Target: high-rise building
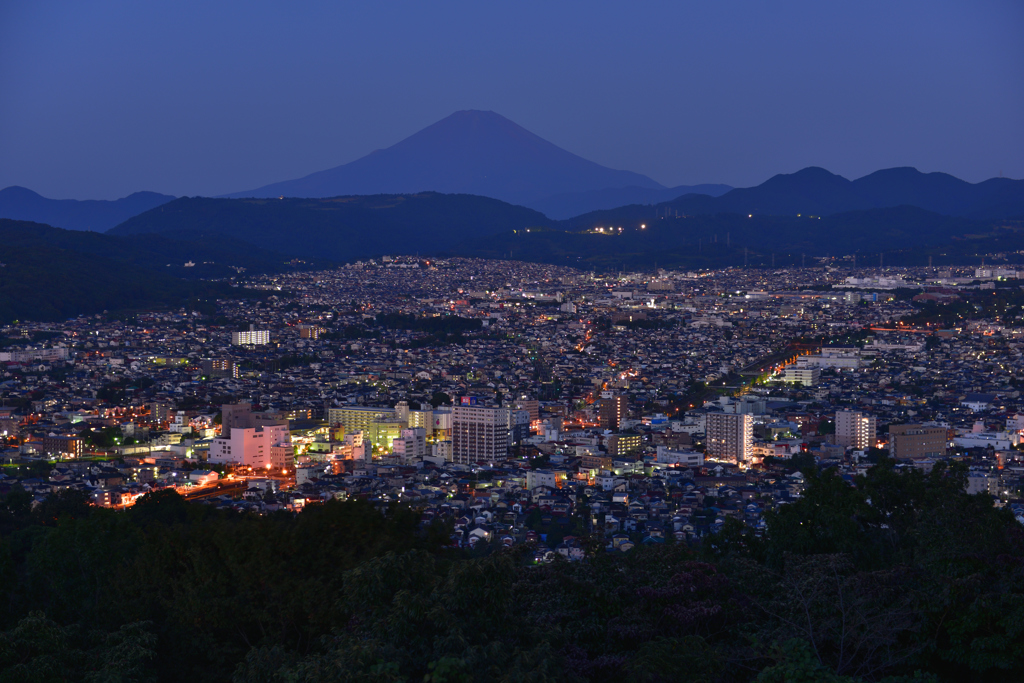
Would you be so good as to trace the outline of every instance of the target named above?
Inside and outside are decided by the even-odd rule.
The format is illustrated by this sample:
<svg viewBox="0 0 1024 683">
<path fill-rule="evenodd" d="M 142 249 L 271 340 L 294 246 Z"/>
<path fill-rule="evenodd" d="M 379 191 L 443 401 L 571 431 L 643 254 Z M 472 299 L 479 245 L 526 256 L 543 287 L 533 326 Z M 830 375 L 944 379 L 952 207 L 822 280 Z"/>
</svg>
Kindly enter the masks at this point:
<svg viewBox="0 0 1024 683">
<path fill-rule="evenodd" d="M 946 454 L 947 442 L 947 431 L 945 427 L 931 427 L 918 424 L 889 425 L 890 453 L 894 459 L 920 459 L 941 457 Z"/>
<path fill-rule="evenodd" d="M 506 408 L 494 408 L 475 406 L 454 406 L 452 410 L 452 461 L 459 464 L 469 464 L 481 461 L 493 462 L 507 459 L 509 441 L 509 431 L 511 420 L 510 411 Z"/>
<path fill-rule="evenodd" d="M 876 417 L 856 411 L 837 411 L 835 421 L 835 436 L 836 444 L 861 450 L 874 447 L 876 442 Z"/>
<path fill-rule="evenodd" d="M 599 417 L 600 425 L 602 429 L 618 430 L 622 421 L 628 417 L 628 408 L 626 396 L 609 394 L 600 398 Z"/>
<path fill-rule="evenodd" d="M 739 463 L 745 463 L 750 459 L 753 453 L 753 420 L 751 415 L 743 414 L 708 413 L 706 421 L 706 454 L 710 457 L 729 460 Z"/>
</svg>

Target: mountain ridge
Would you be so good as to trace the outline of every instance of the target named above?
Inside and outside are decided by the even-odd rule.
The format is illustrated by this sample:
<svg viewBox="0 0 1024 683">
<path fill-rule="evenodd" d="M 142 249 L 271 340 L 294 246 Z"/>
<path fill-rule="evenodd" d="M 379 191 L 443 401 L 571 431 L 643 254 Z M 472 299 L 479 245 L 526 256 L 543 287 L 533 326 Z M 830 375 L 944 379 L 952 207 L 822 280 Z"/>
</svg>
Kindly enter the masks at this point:
<svg viewBox="0 0 1024 683">
<path fill-rule="evenodd" d="M 687 214 L 746 213 L 773 215 L 828 215 L 836 213 L 907 205 L 916 206 L 939 214 L 984 220 L 1024 216 L 1024 180 L 993 178 L 977 183 L 970 183 L 945 173 L 924 173 L 910 166 L 882 169 L 852 181 L 819 167 L 808 167 L 791 174 L 776 174 L 761 184 L 750 188 L 736 188 L 718 197 L 695 195 L 684 196 L 667 203 L 671 208 Z"/>
<path fill-rule="evenodd" d="M 175 199 L 175 197 L 154 192 L 136 192 L 117 200 L 97 200 L 49 199 L 23 186 L 10 186 L 0 190 L 0 219 L 20 220 L 40 223 L 71 230 L 104 232 L 132 217 Z"/>
</svg>

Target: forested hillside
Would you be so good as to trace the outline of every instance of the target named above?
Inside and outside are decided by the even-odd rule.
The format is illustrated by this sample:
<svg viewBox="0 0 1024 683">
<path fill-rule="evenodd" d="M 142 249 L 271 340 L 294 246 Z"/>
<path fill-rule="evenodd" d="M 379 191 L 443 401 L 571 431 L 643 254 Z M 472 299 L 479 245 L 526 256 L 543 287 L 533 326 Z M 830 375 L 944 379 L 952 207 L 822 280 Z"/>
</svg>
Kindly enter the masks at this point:
<svg viewBox="0 0 1024 683">
<path fill-rule="evenodd" d="M 257 681 L 834 681 L 1020 681 L 1024 675 L 1024 529 L 1009 513 L 994 509 L 989 498 L 964 494 L 965 470 L 937 465 L 933 473 L 897 472 L 884 460 L 853 486 L 833 473 L 809 471 L 804 497 L 768 516 L 768 533 L 761 539 L 733 519 L 702 548 L 674 542 L 612 555 L 597 547 L 587 561 L 532 565 L 532 554 L 520 548 L 465 551 L 446 548 L 447 530 L 442 523 L 423 528 L 415 511 L 399 506 L 382 513 L 366 502 L 330 502 L 295 515 L 243 516 L 185 502 L 173 493 L 152 494 L 126 513 L 88 507 L 78 493 L 66 492 L 31 510 L 29 495 L 14 488 L 1 507 L 0 681 L 64 680 Z"/>
</svg>

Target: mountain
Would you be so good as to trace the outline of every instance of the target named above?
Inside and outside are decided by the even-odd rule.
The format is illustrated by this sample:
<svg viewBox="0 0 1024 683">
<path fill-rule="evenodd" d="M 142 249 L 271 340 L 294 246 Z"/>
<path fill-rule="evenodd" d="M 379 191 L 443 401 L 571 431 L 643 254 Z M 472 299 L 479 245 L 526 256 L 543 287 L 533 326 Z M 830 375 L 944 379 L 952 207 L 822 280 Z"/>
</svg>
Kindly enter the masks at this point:
<svg viewBox="0 0 1024 683">
<path fill-rule="evenodd" d="M 0 218 L 35 222 L 72 230 L 87 230 L 103 232 L 134 216 L 170 201 L 176 197 L 150 192 L 136 192 L 124 198 L 113 201 L 95 200 L 57 200 L 46 198 L 24 187 L 12 186 L 0 191 Z"/>
<path fill-rule="evenodd" d="M 559 194 L 526 203 L 528 207 L 540 211 L 552 219 L 561 220 L 598 210 L 607 209 L 634 204 L 646 205 L 667 202 L 687 194 L 698 194 L 717 197 L 733 189 L 731 186 L 719 184 L 703 184 L 691 186 L 680 186 L 662 189 L 639 187 L 635 186 Z"/>
<path fill-rule="evenodd" d="M 246 268 L 254 272 L 285 269 L 284 258 L 257 248 L 227 240 L 189 235 L 187 239 L 171 239 L 161 236 L 116 237 L 89 231 L 71 231 L 31 222 L 0 219 L 0 243 L 4 244 L 0 269 L 0 323 L 14 320 L 57 321 L 83 314 L 130 309 L 178 307 L 224 297 L 239 298 L 254 296 L 249 290 L 233 287 L 228 283 L 187 279 L 184 275 L 238 275 L 237 268 Z M 205 263 L 215 258 L 223 259 L 218 264 Z M 187 261 L 198 265 L 185 267 Z"/>
<path fill-rule="evenodd" d="M 641 174 L 610 169 L 563 150 L 494 112 L 470 110 L 456 112 L 390 147 L 376 151 L 350 163 L 293 180 L 271 184 L 251 191 L 234 193 L 227 197 L 332 197 L 344 195 L 409 194 L 430 191 L 451 194 L 475 194 L 517 204 L 526 204 L 555 195 L 634 186 L 649 189 L 664 189 L 662 185 Z"/>
<path fill-rule="evenodd" d="M 827 215 L 842 212 L 910 205 L 940 214 L 980 219 L 995 219 L 1024 216 L 1024 181 L 997 177 L 974 185 L 944 173 L 924 173 L 909 167 L 882 170 L 852 181 L 821 168 L 809 167 L 792 174 L 779 174 L 755 187 L 734 189 L 718 197 L 687 195 L 669 203 L 669 208 L 688 214 L 704 214 L 725 213 L 783 215 Z"/>
<path fill-rule="evenodd" d="M 548 226 L 554 223 L 538 212 L 486 197 L 470 195 L 448 195 L 429 192 L 410 195 L 347 196 L 322 199 L 259 199 L 181 198 L 134 217 L 109 231 L 109 235 L 131 235 L 159 233 L 172 240 L 185 231 L 196 231 L 258 245 L 271 250 L 302 258 L 322 258 L 345 261 L 393 253 L 408 254 L 437 252 L 465 240 L 533 226 Z"/>
</svg>

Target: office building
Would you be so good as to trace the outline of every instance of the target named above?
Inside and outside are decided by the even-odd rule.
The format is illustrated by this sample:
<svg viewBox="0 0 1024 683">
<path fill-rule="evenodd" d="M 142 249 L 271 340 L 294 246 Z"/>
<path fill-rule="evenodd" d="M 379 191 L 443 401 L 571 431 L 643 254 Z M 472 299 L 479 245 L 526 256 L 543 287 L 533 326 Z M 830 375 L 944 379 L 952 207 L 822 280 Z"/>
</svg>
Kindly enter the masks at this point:
<svg viewBox="0 0 1024 683">
<path fill-rule="evenodd" d="M 891 456 L 895 459 L 921 459 L 942 457 L 946 455 L 948 433 L 946 427 L 907 424 L 903 425 L 889 425 L 889 444 Z"/>
<path fill-rule="evenodd" d="M 494 408 L 475 406 L 454 406 L 452 410 L 452 461 L 459 464 L 469 464 L 482 461 L 490 462 L 501 461 L 507 458 L 509 442 L 510 411 L 505 408 Z"/>
<path fill-rule="evenodd" d="M 741 463 L 749 461 L 753 452 L 753 420 L 751 415 L 745 414 L 708 413 L 706 421 L 706 453 L 709 457 Z"/>
<path fill-rule="evenodd" d="M 874 447 L 876 443 L 876 420 L 874 416 L 855 411 L 837 411 L 835 421 L 835 444 L 848 448 L 861 450 Z"/>
<path fill-rule="evenodd" d="M 787 383 L 799 384 L 805 386 L 813 386 L 818 383 L 820 376 L 820 368 L 813 366 L 791 365 L 785 369 L 784 381 Z"/>
</svg>

